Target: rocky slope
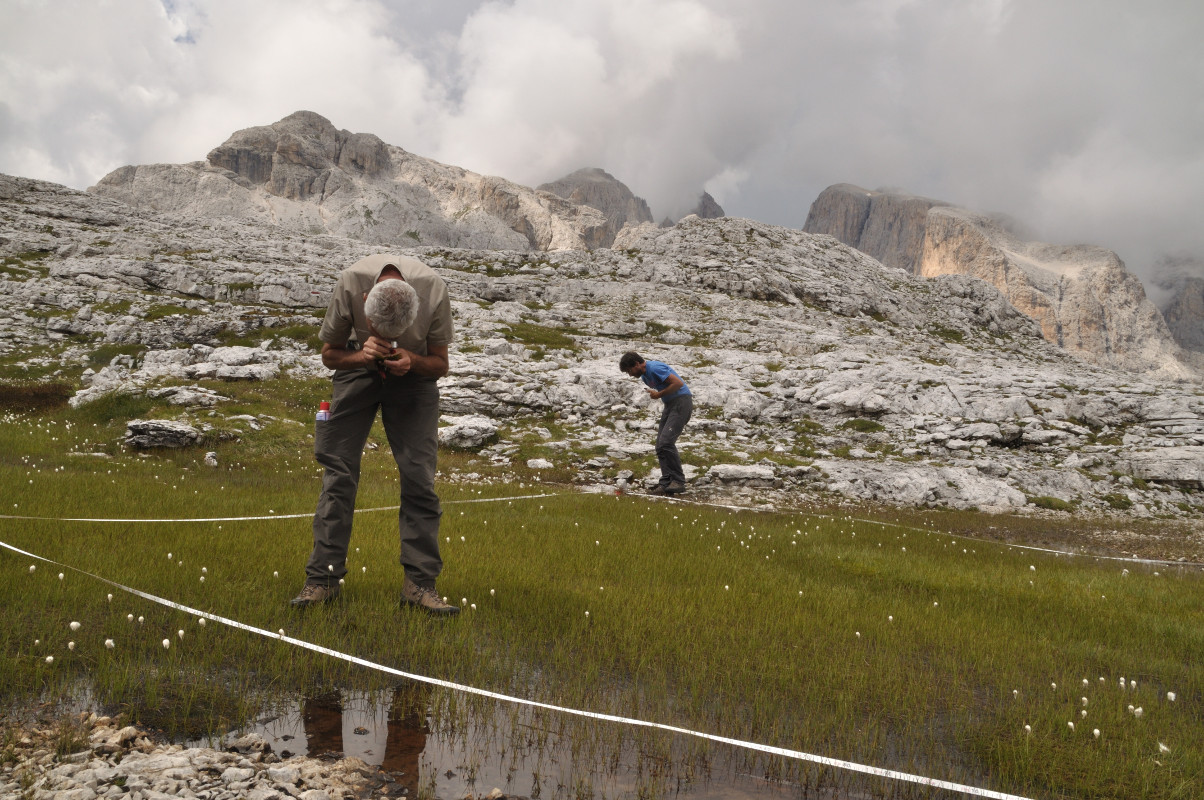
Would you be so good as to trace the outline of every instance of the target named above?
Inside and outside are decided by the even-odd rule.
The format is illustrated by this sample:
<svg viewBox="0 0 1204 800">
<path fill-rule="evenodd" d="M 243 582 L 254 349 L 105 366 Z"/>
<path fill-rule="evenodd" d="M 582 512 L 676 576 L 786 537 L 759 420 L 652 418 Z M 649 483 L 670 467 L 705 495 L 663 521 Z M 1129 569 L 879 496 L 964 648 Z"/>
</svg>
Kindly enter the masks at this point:
<svg viewBox="0 0 1204 800">
<path fill-rule="evenodd" d="M 371 135 L 336 129 L 328 120 L 313 112 L 299 111 L 273 124 L 239 131 L 208 154 L 206 161 L 175 165 L 124 166 L 110 173 L 88 191 L 146 210 L 271 224 L 293 233 L 341 235 L 380 245 L 435 245 L 523 250 L 549 250 L 606 246 L 614 236 L 606 216 L 592 208 L 495 177 L 484 176 L 417 156 Z"/>
<path fill-rule="evenodd" d="M 613 248 L 542 253 L 425 247 L 409 250 L 439 270 L 450 286 L 457 329 L 450 376 L 442 382 L 446 442 L 479 450 L 492 464 L 538 472 L 543 464 L 510 463 L 524 442 L 538 436 L 550 462 L 590 487 L 647 481 L 657 405 L 617 370 L 618 355 L 631 348 L 675 364 L 696 393 L 696 413 L 681 442 L 697 494 L 716 488 L 789 502 L 840 497 L 900 504 L 1021 510 L 1043 508 L 1199 519 L 1204 509 L 1204 387 L 1194 381 L 1146 378 L 1084 363 L 1042 339 L 1040 328 L 986 281 L 956 274 L 924 279 L 890 268 L 831 238 L 734 218 L 688 219 L 673 228 L 627 227 Z M 157 214 L 51 184 L 0 177 L 0 358 L 8 374 L 29 368 L 82 382 L 75 404 L 109 391 L 155 392 L 179 405 L 177 422 L 204 432 L 227 380 L 327 374 L 304 338 L 314 330 L 339 269 L 380 248 L 345 236 L 299 234 L 246 221 Z M 85 366 L 99 347 L 137 344 L 94 372 Z M 557 416 L 556 433 L 545 428 L 548 415 Z"/>
<path fill-rule="evenodd" d="M 808 232 L 827 233 L 887 263 L 923 276 L 962 274 L 984 279 L 1000 290 L 1014 306 L 1038 322 L 1045 339 L 1094 364 L 1175 377 L 1199 376 L 1190 356 L 1184 354 L 1159 310 L 1149 301 L 1139 280 L 1129 272 L 1113 251 L 1086 245 L 1062 246 L 1024 240 L 999 219 L 929 199 L 900 194 L 867 191 L 847 183 L 827 188 L 812 205 L 805 228 Z"/>
</svg>

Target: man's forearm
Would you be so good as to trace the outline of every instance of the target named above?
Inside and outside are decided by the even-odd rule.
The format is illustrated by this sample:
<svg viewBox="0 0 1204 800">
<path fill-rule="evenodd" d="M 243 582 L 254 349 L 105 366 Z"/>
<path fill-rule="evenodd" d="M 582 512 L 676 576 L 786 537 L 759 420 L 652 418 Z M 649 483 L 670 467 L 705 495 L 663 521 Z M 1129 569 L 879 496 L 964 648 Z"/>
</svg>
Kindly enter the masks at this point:
<svg viewBox="0 0 1204 800">
<path fill-rule="evenodd" d="M 448 362 L 445 356 L 433 355 L 421 356 L 411 352 L 410 356 L 411 360 L 410 372 L 423 377 L 432 377 L 437 378 L 444 377 L 448 371 Z"/>
<path fill-rule="evenodd" d="M 350 370 L 367 368 L 372 362 L 372 358 L 360 350 L 352 350 L 345 347 L 338 347 L 327 344 L 323 349 L 321 356 L 323 364 L 326 368 L 334 370 Z"/>
</svg>

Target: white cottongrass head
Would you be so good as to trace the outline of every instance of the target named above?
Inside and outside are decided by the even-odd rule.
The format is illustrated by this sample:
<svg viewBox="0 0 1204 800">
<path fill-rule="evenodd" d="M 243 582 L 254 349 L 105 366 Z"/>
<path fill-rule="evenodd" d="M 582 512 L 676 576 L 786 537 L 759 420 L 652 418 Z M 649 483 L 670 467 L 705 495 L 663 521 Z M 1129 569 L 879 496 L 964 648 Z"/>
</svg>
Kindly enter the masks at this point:
<svg viewBox="0 0 1204 800">
<path fill-rule="evenodd" d="M 1026 734 L 1031 734 L 1032 731 L 1031 726 L 1032 725 L 1026 724 L 1024 727 Z"/>
<path fill-rule="evenodd" d="M 206 624 L 206 619 L 204 618 L 199 618 L 197 621 L 199 626 L 204 627 Z"/>
<path fill-rule="evenodd" d="M 65 578 L 64 573 L 60 572 L 57 577 L 59 578 L 57 579 L 61 581 Z"/>
<path fill-rule="evenodd" d="M 1170 753 L 1170 748 L 1163 743 L 1158 741 L 1159 753 Z"/>
<path fill-rule="evenodd" d="M 1133 710 L 1133 715 L 1137 718 L 1141 718 L 1143 715 L 1143 711 L 1142 707 L 1138 707 Z"/>
<path fill-rule="evenodd" d="M 1166 696 L 1168 701 L 1175 702 L 1176 698 L 1175 692 L 1167 692 Z"/>
<path fill-rule="evenodd" d="M 74 631 L 78 631 L 82 625 L 77 621 L 72 621 L 69 625 L 70 630 Z"/>
<path fill-rule="evenodd" d="M 1069 730 L 1073 732 L 1075 729 L 1075 725 L 1073 721 L 1070 721 L 1067 723 Z"/>
<path fill-rule="evenodd" d="M 55 658 L 51 655 L 47 655 L 44 661 L 48 664 L 52 664 Z"/>
<path fill-rule="evenodd" d="M 105 639 L 104 646 L 108 649 L 114 649 L 115 645 L 114 640 L 110 639 Z"/>
<path fill-rule="evenodd" d="M 127 614 L 127 619 L 130 623 L 134 621 L 134 615 L 132 614 Z"/>
<path fill-rule="evenodd" d="M 164 649 L 169 649 L 170 647 L 170 640 L 166 638 L 162 640 L 162 645 Z"/>
<path fill-rule="evenodd" d="M 184 638 L 185 632 L 183 629 L 178 629 L 177 634 L 178 638 L 182 640 Z"/>
<path fill-rule="evenodd" d="M 67 645 L 68 650 L 73 651 L 74 651 L 75 647 L 75 642 L 73 641 L 69 641 Z"/>
<path fill-rule="evenodd" d="M 1093 734 L 1094 738 L 1098 739 L 1100 736 L 1100 731 L 1097 727 L 1097 729 L 1093 729 Z"/>
<path fill-rule="evenodd" d="M 29 568 L 29 572 L 33 574 L 36 570 L 36 565 L 31 564 Z"/>
</svg>

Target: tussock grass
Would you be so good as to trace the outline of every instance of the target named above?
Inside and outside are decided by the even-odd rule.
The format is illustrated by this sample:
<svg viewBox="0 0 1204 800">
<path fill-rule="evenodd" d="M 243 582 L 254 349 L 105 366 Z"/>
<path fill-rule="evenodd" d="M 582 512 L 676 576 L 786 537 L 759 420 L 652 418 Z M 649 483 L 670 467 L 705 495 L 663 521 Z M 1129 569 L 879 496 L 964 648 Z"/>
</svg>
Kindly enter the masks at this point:
<svg viewBox="0 0 1204 800">
<path fill-rule="evenodd" d="M 310 545 L 309 518 L 237 522 L 73 523 L 44 520 L 0 520 L 0 538 L 18 547 L 158 596 L 404 670 L 548 702 L 651 720 L 1036 797 L 1186 798 L 1204 793 L 1204 594 L 1199 573 L 1044 554 L 959 538 L 925 527 L 940 515 L 889 524 L 799 513 L 761 514 L 568 492 L 542 499 L 465 502 L 522 493 L 510 485 L 444 485 L 442 594 L 469 605 L 457 620 L 437 622 L 399 609 L 396 516 L 390 511 L 358 514 L 342 600 L 301 614 L 284 605 L 300 586 Z M 281 698 L 334 686 L 374 690 L 392 685 L 387 676 L 164 608 L 80 574 L 0 551 L 0 699 L 9 704 L 68 696 L 83 684 L 100 703 L 178 735 L 217 733 L 248 720 Z M 82 410 L 51 417 L 12 416 L 0 428 L 0 512 L 38 517 L 193 518 L 309 513 L 320 488 L 304 425 L 279 424 L 220 446 L 218 469 L 204 468 L 196 451 L 130 455 L 113 446 L 109 460 L 65 457 L 117 431 L 83 419 Z M 607 759 L 634 736 L 649 759 L 690 775 L 708 760 L 704 745 L 676 745 L 670 737 L 574 722 L 566 730 L 582 737 L 581 758 Z M 309 414 L 321 384 L 300 382 L 284 390 L 256 384 L 237 384 L 234 407 Z M 744 768 L 813 790 L 819 785 L 858 786 L 856 778 L 802 763 L 749 756 Z M 360 508 L 396 503 L 396 472 L 385 447 L 365 453 Z M 489 703 L 441 694 L 431 707 L 435 727 L 463 725 L 467 713 L 510 713 Z M 992 524 L 990 517 L 962 512 L 944 518 L 964 532 Z"/>
</svg>

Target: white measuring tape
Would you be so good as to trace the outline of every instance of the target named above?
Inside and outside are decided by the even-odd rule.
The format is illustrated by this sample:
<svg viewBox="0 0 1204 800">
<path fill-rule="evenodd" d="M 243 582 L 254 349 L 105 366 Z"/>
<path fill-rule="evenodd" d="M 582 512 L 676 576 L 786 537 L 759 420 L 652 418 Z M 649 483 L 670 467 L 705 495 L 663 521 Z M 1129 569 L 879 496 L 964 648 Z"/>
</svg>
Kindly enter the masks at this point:
<svg viewBox="0 0 1204 800">
<path fill-rule="evenodd" d="M 0 519 L 55 522 L 118 523 L 170 523 L 257 521 L 265 520 L 310 518 L 314 516 L 313 512 L 300 514 L 276 514 L 253 516 L 198 518 L 60 518 L 13 515 L 0 515 Z M 448 505 L 522 500 L 544 498 L 558 496 L 552 492 L 543 494 L 492 498 L 483 498 L 443 501 L 441 505 Z M 354 514 L 398 510 L 398 505 L 363 509 L 354 509 Z"/>
<path fill-rule="evenodd" d="M 997 800 L 1030 800 L 1025 797 L 894 770 L 881 768 L 804 752 L 726 737 L 655 722 L 577 709 L 501 694 L 470 686 L 407 672 L 285 635 L 272 632 L 234 620 L 179 604 L 124 585 L 72 566 L 63 564 L 0 541 L 0 548 L 84 575 L 141 598 L 166 607 L 338 659 L 345 662 L 395 676 L 447 689 L 497 700 L 586 718 L 660 730 L 783 757 L 811 762 L 819 765 Z"/>
<path fill-rule="evenodd" d="M 199 523 L 277 520 L 311 518 L 313 512 L 297 514 L 275 514 L 252 516 L 198 518 L 61 518 L 0 514 L 0 520 L 97 523 Z M 935 533 L 961 539 L 994 544 L 1008 548 L 1023 549 L 1063 556 L 1073 556 L 1142 564 L 1188 567 L 1197 566 L 1204 567 L 1202 563 L 1078 553 L 1005 542 L 992 542 L 940 531 L 875 520 L 852 518 L 854 521 L 918 532 Z M 747 511 L 767 513 L 797 514 L 835 520 L 839 518 L 810 512 L 755 508 L 674 498 L 649 497 L 645 499 L 668 501 L 673 504 L 689 505 L 742 512 Z M 492 498 L 480 498 L 444 501 L 441 505 L 472 504 L 566 496 L 558 493 L 539 494 Z M 397 505 L 353 510 L 355 514 L 396 510 Z"/>
</svg>

